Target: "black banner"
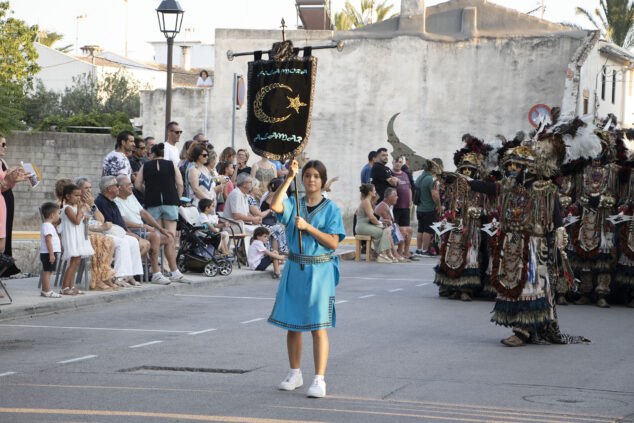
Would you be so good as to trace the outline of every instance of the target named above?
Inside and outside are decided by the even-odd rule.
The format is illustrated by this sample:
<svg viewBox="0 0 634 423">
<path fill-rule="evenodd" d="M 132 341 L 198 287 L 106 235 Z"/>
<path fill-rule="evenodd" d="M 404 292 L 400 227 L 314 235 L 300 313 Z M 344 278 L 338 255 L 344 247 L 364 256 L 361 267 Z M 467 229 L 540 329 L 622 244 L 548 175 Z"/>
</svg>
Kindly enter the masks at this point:
<svg viewBox="0 0 634 423">
<path fill-rule="evenodd" d="M 248 87 L 247 94 L 248 109 L 246 127 L 246 133 L 250 146 L 256 154 L 276 160 L 285 161 L 302 152 L 309 138 L 313 98 L 317 61 L 314 56 L 300 58 L 296 57 L 285 60 L 257 60 L 248 63 Z"/>
</svg>

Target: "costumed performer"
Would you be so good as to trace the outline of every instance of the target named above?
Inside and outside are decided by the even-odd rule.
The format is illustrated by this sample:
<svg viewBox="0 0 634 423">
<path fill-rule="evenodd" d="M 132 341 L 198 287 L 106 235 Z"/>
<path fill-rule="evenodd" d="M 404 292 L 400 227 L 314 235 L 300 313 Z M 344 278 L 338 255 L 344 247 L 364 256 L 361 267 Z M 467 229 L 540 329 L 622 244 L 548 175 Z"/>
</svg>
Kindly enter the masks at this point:
<svg viewBox="0 0 634 423">
<path fill-rule="evenodd" d="M 326 384 L 324 378 L 328 357 L 329 345 L 326 328 L 334 327 L 336 322 L 335 303 L 335 287 L 339 281 L 339 264 L 334 252 L 338 245 L 345 237 L 345 232 L 340 208 L 333 202 L 323 197 L 322 190 L 327 181 L 326 167 L 318 160 L 309 161 L 302 169 L 302 180 L 306 193 L 299 201 L 299 212 L 296 206 L 295 198 L 283 199 L 284 194 L 289 187 L 291 182 L 298 173 L 298 163 L 293 160 L 290 166 L 289 173 L 282 186 L 275 192 L 270 208 L 277 214 L 279 222 L 285 226 L 289 250 L 288 260 L 283 271 L 277 293 L 275 303 L 268 322 L 274 325 L 287 330 L 287 344 L 290 367 L 289 373 L 279 386 L 280 389 L 290 391 L 302 386 L 303 380 L 300 368 L 302 348 L 302 332 L 312 332 L 315 373 L 313 382 L 308 391 L 308 397 L 323 398 L 326 393 Z M 303 254 L 300 254 L 299 231 L 302 231 Z"/>
<path fill-rule="evenodd" d="M 472 190 L 502 197 L 501 228 L 492 258 L 492 283 L 498 292 L 491 322 L 514 329 L 513 335 L 500 342 L 509 347 L 521 346 L 527 343 L 551 343 L 562 344 L 588 342 L 586 338 L 562 334 L 559 329 L 554 296 L 558 277 L 563 277 L 560 270 L 565 256 L 562 250 L 567 244 L 566 233 L 562 223 L 557 186 L 548 180 L 562 163 L 566 150 L 561 134 L 545 132 L 540 134 L 538 141 L 519 144 L 515 143 L 506 143 L 499 152 L 500 168 L 504 170 L 506 178 L 500 183 L 490 183 L 479 181 L 468 181 L 468 185 Z"/>
<path fill-rule="evenodd" d="M 478 293 L 482 288 L 482 263 L 484 254 L 481 250 L 481 223 L 485 217 L 485 195 L 468 189 L 459 189 L 461 186 L 456 178 L 447 188 L 451 203 L 450 211 L 444 217 L 449 222 L 453 222 L 454 228 L 441 237 L 442 243 L 440 250 L 440 263 L 435 268 L 435 278 L 434 283 L 447 290 L 455 293 L 448 298 L 459 298 L 464 301 L 471 301 L 473 295 Z M 458 173 L 474 179 L 482 179 L 486 176 L 483 164 L 484 159 L 492 148 L 469 134 L 464 134 L 462 140 L 467 145 L 454 153 L 454 162 Z"/>
</svg>

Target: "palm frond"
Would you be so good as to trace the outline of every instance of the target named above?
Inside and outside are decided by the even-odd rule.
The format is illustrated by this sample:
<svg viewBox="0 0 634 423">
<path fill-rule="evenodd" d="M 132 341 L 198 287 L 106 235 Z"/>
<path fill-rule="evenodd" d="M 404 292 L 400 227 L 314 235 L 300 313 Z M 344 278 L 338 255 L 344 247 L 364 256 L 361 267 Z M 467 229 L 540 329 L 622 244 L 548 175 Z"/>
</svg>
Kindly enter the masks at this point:
<svg viewBox="0 0 634 423">
<path fill-rule="evenodd" d="M 594 18 L 592 14 L 591 14 L 585 9 L 581 7 L 576 7 L 575 12 L 576 10 L 576 14 L 585 16 L 595 27 L 597 29 L 601 30 L 602 33 L 606 32 L 605 31 L 605 27 L 602 27 L 598 25 Z"/>
</svg>

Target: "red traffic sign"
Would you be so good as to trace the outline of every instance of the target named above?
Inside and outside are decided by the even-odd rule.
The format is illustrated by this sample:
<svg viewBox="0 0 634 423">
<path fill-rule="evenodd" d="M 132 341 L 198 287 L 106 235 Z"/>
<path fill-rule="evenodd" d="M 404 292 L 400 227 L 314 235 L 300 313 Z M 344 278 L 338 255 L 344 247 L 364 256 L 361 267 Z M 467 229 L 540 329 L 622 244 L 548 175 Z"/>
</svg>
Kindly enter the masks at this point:
<svg viewBox="0 0 634 423">
<path fill-rule="evenodd" d="M 552 118 L 550 107 L 544 104 L 537 104 L 531 108 L 528 114 L 528 119 L 531 125 L 537 128 L 539 124 L 539 117 L 543 115 L 547 116 L 548 118 Z"/>
</svg>

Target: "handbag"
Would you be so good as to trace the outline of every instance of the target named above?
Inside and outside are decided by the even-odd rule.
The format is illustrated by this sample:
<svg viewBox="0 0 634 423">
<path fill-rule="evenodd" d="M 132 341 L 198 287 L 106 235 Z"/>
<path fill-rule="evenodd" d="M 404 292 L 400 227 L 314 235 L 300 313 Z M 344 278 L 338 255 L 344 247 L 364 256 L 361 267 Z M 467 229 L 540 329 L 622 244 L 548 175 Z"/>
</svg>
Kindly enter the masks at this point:
<svg viewBox="0 0 634 423">
<path fill-rule="evenodd" d="M 413 189 L 413 204 L 418 206 L 421 201 L 421 190 L 416 186 L 414 186 Z"/>
</svg>

